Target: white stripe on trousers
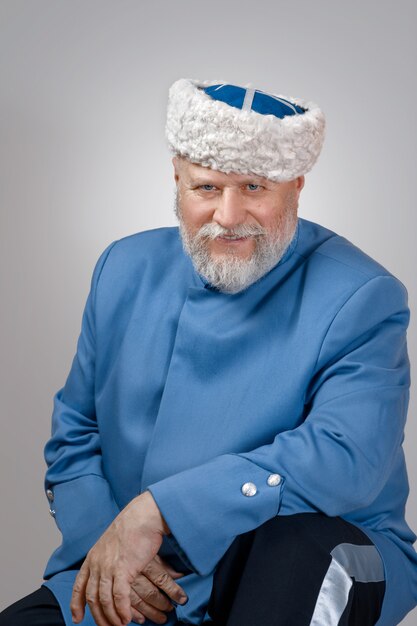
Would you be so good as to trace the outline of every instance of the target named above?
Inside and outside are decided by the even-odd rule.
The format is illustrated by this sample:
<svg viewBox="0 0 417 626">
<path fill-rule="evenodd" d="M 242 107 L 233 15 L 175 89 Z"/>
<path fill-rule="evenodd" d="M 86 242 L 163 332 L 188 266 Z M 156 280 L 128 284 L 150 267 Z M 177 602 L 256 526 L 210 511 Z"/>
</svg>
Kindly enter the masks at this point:
<svg viewBox="0 0 417 626">
<path fill-rule="evenodd" d="M 341 617 L 347 605 L 349 594 L 353 581 L 344 568 L 333 558 L 324 579 L 318 596 L 310 626 L 338 626 Z"/>
</svg>

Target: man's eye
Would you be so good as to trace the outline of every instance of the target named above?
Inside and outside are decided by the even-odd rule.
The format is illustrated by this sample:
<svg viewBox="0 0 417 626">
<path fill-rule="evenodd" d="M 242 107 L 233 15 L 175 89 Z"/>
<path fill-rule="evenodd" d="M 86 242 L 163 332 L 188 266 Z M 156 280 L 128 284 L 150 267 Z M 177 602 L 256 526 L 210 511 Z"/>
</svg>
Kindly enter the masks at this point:
<svg viewBox="0 0 417 626">
<path fill-rule="evenodd" d="M 199 187 L 205 191 L 212 191 L 216 188 L 214 187 L 216 186 L 208 184 L 204 184 Z"/>
<path fill-rule="evenodd" d="M 261 186 L 257 184 L 248 184 L 247 186 L 250 191 L 255 191 L 261 188 Z"/>
</svg>

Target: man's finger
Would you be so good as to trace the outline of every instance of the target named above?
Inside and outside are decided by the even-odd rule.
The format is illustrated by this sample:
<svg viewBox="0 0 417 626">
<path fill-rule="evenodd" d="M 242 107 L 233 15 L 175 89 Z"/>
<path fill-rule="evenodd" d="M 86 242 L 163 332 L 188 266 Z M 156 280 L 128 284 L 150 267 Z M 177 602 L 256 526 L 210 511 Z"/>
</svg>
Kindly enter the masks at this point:
<svg viewBox="0 0 417 626">
<path fill-rule="evenodd" d="M 158 555 L 155 555 L 154 559 L 159 563 L 162 565 L 162 566 L 174 580 L 182 577 L 186 575 L 185 574 L 181 572 L 177 572 L 168 562 L 163 559 Z"/>
<path fill-rule="evenodd" d="M 80 570 L 76 578 L 74 583 L 70 605 L 73 623 L 80 623 L 84 617 L 86 600 L 85 594 L 89 576 L 89 570 L 87 565 L 83 565 Z"/>
<path fill-rule="evenodd" d="M 98 626 L 123 626 L 119 618 L 117 616 L 117 622 L 113 623 L 107 619 L 102 609 L 99 597 L 99 576 L 90 571 L 90 575 L 86 589 L 86 599 L 95 623 Z"/>
<path fill-rule="evenodd" d="M 112 579 L 100 577 L 98 588 L 98 595 L 99 601 L 103 615 L 112 626 L 123 626 L 123 623 L 117 612 L 112 592 L 113 588 L 113 583 Z"/>
<path fill-rule="evenodd" d="M 145 616 L 143 614 L 133 607 L 131 607 L 132 615 L 132 621 L 136 623 L 143 624 L 145 620 Z"/>
<path fill-rule="evenodd" d="M 154 560 L 153 560 L 143 569 L 142 573 L 152 582 L 166 593 L 166 595 L 176 602 L 176 603 L 183 604 L 187 601 L 187 596 L 183 590 L 172 578 L 165 569 Z"/>
<path fill-rule="evenodd" d="M 123 625 L 129 624 L 131 620 L 131 609 L 130 596 L 131 588 L 129 582 L 123 573 L 119 573 L 114 576 L 113 583 L 113 596 L 116 610 L 121 620 Z"/>
<path fill-rule="evenodd" d="M 132 600 L 132 608 L 131 610 L 135 609 L 140 611 L 144 616 L 157 624 L 164 624 L 167 620 L 167 616 L 165 612 L 159 610 L 151 605 L 138 595 L 137 595 L 135 600 Z M 171 610 L 175 609 L 172 605 Z"/>
<path fill-rule="evenodd" d="M 132 594 L 134 591 L 133 600 L 136 600 L 136 594 L 148 604 L 162 611 L 171 611 L 174 607 L 165 593 L 157 587 L 144 575 L 140 574 L 131 585 L 132 592 L 131 595 L 131 603 L 134 605 L 132 601 Z"/>
</svg>

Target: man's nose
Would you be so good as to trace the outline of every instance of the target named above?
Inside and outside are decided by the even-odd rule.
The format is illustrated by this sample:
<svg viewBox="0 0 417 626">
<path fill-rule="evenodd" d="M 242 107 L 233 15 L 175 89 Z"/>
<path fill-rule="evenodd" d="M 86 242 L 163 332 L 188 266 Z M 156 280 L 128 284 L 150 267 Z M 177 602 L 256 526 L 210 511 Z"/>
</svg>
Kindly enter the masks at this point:
<svg viewBox="0 0 417 626">
<path fill-rule="evenodd" d="M 217 199 L 217 204 L 213 216 L 213 220 L 225 228 L 232 229 L 238 225 L 244 223 L 247 216 L 247 212 L 244 204 L 244 200 L 238 190 L 228 188 L 223 190 L 221 194 Z"/>
</svg>

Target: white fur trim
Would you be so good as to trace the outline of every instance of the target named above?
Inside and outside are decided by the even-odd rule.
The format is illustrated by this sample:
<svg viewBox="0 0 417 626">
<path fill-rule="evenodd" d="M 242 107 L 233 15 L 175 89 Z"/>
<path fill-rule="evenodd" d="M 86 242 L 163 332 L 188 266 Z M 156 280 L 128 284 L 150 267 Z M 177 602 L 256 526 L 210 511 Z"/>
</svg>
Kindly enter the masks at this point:
<svg viewBox="0 0 417 626">
<path fill-rule="evenodd" d="M 172 152 L 186 157 L 191 161 L 226 173 L 233 172 L 244 174 L 252 173 L 279 182 L 288 181 L 306 173 L 312 168 L 320 153 L 324 138 L 325 122 L 324 114 L 316 104 L 299 99 L 274 94 L 306 109 L 305 113 L 285 117 L 281 119 L 273 115 L 264 115 L 251 110 L 242 110 L 221 101 L 214 100 L 199 87 L 206 87 L 223 81 L 200 81 L 189 79 L 180 79 L 173 83 L 169 91 L 166 130 L 166 138 Z"/>
</svg>

